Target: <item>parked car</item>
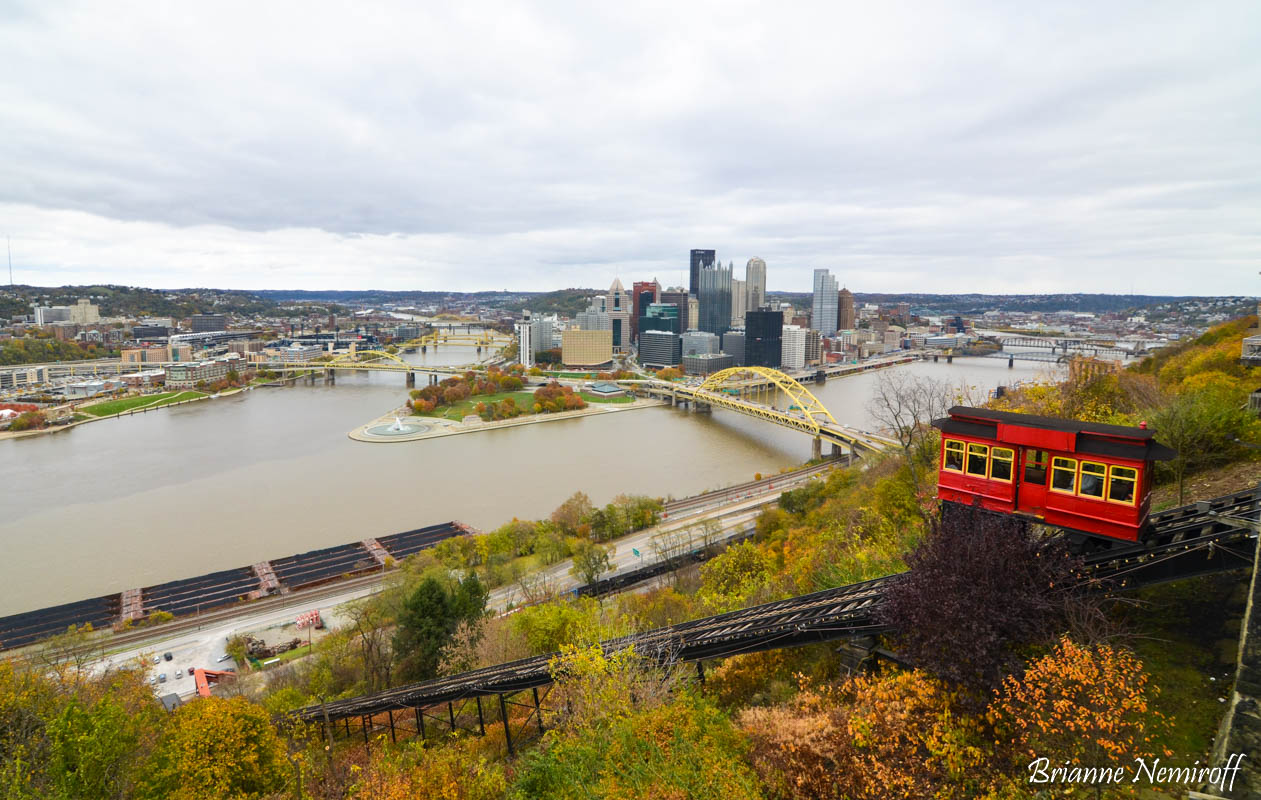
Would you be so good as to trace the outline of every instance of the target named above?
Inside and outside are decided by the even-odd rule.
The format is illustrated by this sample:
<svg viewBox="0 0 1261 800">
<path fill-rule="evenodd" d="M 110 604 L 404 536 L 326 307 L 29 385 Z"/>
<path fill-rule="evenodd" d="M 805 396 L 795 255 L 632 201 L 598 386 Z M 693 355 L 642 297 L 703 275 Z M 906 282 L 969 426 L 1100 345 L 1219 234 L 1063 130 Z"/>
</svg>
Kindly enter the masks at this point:
<svg viewBox="0 0 1261 800">
<path fill-rule="evenodd" d="M 149 680 L 150 684 L 156 684 L 157 682 L 157 677 L 155 676 L 150 676 Z"/>
<path fill-rule="evenodd" d="M 231 655 L 226 653 L 217 659 L 219 663 L 232 659 Z"/>
<path fill-rule="evenodd" d="M 183 672 L 181 669 L 177 669 L 175 675 L 175 679 L 181 679 L 183 676 Z"/>
<path fill-rule="evenodd" d="M 153 663 L 156 664 L 160 664 L 161 662 L 161 657 L 157 655 L 156 654 L 153 658 Z"/>
<path fill-rule="evenodd" d="M 158 682 L 161 683 L 165 683 L 167 679 L 166 673 L 162 673 L 158 675 Z"/>
<path fill-rule="evenodd" d="M 169 662 L 173 660 L 173 654 L 170 652 L 166 652 L 163 656 L 164 659 Z"/>
</svg>

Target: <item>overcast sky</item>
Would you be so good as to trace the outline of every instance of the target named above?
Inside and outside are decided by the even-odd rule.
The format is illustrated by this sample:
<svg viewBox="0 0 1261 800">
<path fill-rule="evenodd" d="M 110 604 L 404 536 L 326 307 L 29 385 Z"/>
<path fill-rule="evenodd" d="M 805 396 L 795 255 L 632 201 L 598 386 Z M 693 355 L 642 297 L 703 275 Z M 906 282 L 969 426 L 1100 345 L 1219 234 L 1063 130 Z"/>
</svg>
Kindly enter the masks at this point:
<svg viewBox="0 0 1261 800">
<path fill-rule="evenodd" d="M 712 248 L 742 271 L 751 255 L 766 259 L 771 290 L 809 290 L 812 268 L 828 267 L 856 291 L 1261 293 L 1261 2 L 771 2 L 377 3 L 247 2 L 0 2 L 0 232 L 11 236 L 16 281 L 40 285 L 98 282 L 164 287 L 539 290 L 656 278 L 671 285 L 684 279 L 690 247 Z"/>
</svg>

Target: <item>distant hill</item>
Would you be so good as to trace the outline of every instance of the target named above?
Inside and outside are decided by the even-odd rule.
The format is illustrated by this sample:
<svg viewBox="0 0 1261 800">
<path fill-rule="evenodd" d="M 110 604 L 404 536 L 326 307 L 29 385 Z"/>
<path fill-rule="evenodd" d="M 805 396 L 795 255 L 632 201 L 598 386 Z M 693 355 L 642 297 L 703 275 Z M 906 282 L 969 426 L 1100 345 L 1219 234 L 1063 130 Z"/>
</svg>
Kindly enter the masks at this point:
<svg viewBox="0 0 1261 800">
<path fill-rule="evenodd" d="M 855 293 L 855 302 L 888 305 L 907 303 L 915 310 L 921 309 L 942 314 L 951 313 L 965 315 L 973 315 L 992 310 L 1036 312 L 1069 311 L 1087 313 L 1107 313 L 1187 301 L 1226 299 L 1190 296 L 1163 296 L 1124 294 L 1073 293 L 1067 294 L 931 294 Z M 810 293 L 792 293 L 768 292 L 768 296 L 803 307 L 811 301 Z"/>
<path fill-rule="evenodd" d="M 260 297 L 257 293 L 234 290 L 200 289 L 161 290 L 113 285 L 94 285 L 47 287 L 19 285 L 0 288 L 0 319 L 30 313 L 31 304 L 38 302 L 48 305 L 71 305 L 81 298 L 88 298 L 98 305 L 103 316 L 156 316 L 182 318 L 198 313 L 228 313 L 251 314 L 265 313 L 275 309 L 276 304 Z"/>
</svg>

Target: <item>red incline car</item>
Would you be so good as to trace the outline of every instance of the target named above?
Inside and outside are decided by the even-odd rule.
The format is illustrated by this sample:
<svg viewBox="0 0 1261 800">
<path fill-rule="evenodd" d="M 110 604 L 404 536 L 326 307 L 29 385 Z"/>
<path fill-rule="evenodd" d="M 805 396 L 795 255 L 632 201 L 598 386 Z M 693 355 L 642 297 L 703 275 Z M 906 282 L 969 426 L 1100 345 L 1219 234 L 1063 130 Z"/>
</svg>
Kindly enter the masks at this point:
<svg viewBox="0 0 1261 800">
<path fill-rule="evenodd" d="M 1146 426 L 1126 427 L 958 406 L 949 409 L 949 416 L 932 422 L 942 433 L 938 496 L 943 501 L 969 506 L 978 505 L 991 511 L 1024 515 L 1049 525 L 1112 540 L 1136 541 L 1142 537 L 1149 510 L 1152 467 L 1156 461 L 1174 459 L 1176 452 L 1156 441 Z"/>
</svg>

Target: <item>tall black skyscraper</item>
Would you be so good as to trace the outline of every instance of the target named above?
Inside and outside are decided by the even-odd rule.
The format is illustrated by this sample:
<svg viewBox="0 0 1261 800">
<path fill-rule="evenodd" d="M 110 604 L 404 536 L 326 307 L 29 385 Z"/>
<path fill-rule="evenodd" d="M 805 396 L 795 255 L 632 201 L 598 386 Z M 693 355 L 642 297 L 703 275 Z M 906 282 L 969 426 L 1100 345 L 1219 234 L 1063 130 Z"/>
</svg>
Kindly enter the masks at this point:
<svg viewBox="0 0 1261 800">
<path fill-rule="evenodd" d="M 699 273 L 702 267 L 712 267 L 715 262 L 716 250 L 693 249 L 690 253 L 690 273 L 689 294 L 699 297 Z"/>
<path fill-rule="evenodd" d="M 783 314 L 779 311 L 755 311 L 751 310 L 746 313 L 745 322 L 745 365 L 779 368 L 781 364 L 782 348 Z"/>
</svg>

